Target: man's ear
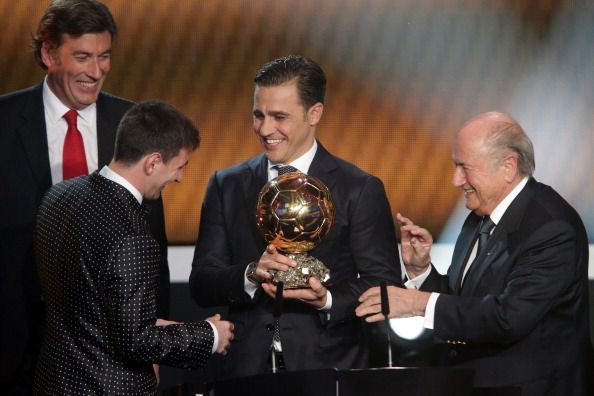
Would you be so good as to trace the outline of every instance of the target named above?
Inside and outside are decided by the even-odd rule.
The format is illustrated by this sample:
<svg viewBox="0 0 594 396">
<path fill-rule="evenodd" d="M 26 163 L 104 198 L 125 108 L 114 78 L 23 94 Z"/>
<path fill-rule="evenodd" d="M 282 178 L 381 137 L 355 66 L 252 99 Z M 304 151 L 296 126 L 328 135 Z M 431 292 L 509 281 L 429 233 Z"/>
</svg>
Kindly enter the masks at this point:
<svg viewBox="0 0 594 396">
<path fill-rule="evenodd" d="M 518 175 L 518 158 L 514 155 L 508 155 L 503 161 L 502 165 L 503 165 L 505 172 L 505 178 L 508 183 L 510 183 L 514 181 Z"/>
<path fill-rule="evenodd" d="M 324 107 L 323 103 L 319 102 L 315 103 L 317 104 L 312 105 L 309 109 L 307 113 L 308 123 L 311 127 L 315 127 L 319 122 L 321 118 L 323 113 Z"/>
<path fill-rule="evenodd" d="M 40 51 L 41 59 L 43 63 L 47 68 L 58 63 L 57 58 L 57 54 L 58 48 L 50 45 L 46 43 L 43 43 L 41 48 Z"/>
<path fill-rule="evenodd" d="M 143 163 L 143 167 L 144 171 L 147 175 L 151 175 L 154 171 L 155 166 L 162 162 L 162 157 L 160 153 L 159 152 L 155 152 L 146 156 Z"/>
</svg>

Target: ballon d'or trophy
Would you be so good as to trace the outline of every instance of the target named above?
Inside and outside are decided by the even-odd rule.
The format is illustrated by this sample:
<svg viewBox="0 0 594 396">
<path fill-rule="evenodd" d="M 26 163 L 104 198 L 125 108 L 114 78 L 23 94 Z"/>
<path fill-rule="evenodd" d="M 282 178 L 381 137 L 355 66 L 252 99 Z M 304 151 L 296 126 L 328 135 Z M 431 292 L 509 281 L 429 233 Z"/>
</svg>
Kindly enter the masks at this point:
<svg viewBox="0 0 594 396">
<path fill-rule="evenodd" d="M 256 209 L 256 224 L 261 231 L 267 243 L 272 244 L 283 253 L 297 262 L 297 267 L 290 267 L 288 271 L 270 271 L 273 276 L 273 284 L 282 281 L 285 289 L 310 288 L 308 281 L 312 275 L 323 283 L 328 281 L 330 273 L 326 266 L 319 260 L 306 253 L 317 246 L 330 231 L 334 220 L 334 207 L 328 188 L 318 179 L 300 172 L 288 172 L 268 182 L 260 192 Z"/>
</svg>

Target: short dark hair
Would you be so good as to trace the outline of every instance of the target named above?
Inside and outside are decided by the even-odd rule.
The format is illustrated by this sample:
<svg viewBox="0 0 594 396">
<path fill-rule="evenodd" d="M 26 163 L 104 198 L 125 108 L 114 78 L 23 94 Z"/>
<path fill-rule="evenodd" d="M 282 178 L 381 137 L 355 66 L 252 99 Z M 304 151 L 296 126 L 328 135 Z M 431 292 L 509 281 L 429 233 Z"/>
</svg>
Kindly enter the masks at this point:
<svg viewBox="0 0 594 396">
<path fill-rule="evenodd" d="M 108 31 L 113 39 L 117 33 L 117 28 L 114 19 L 107 6 L 95 0 L 53 0 L 50 5 L 46 10 L 40 21 L 35 35 L 32 39 L 32 45 L 35 59 L 42 68 L 47 69 L 42 60 L 41 55 L 41 49 L 44 43 L 50 44 L 52 48 L 57 48 L 63 43 L 63 34 L 68 34 L 74 37 L 79 37 L 88 33 L 100 33 Z"/>
<path fill-rule="evenodd" d="M 297 83 L 297 87 L 301 103 L 306 110 L 318 102 L 324 103 L 326 84 L 326 78 L 324 72 L 320 66 L 312 60 L 299 55 L 290 55 L 273 60 L 263 65 L 257 72 L 254 81 L 257 86 L 277 86 L 296 79 Z"/>
<path fill-rule="evenodd" d="M 137 104 L 127 111 L 118 126 L 115 147 L 114 160 L 130 165 L 136 163 L 144 156 L 156 152 L 160 153 L 164 163 L 178 155 L 181 149 L 194 150 L 199 146 L 200 140 L 199 131 L 190 119 L 174 107 L 162 101 L 146 101 Z"/>
</svg>

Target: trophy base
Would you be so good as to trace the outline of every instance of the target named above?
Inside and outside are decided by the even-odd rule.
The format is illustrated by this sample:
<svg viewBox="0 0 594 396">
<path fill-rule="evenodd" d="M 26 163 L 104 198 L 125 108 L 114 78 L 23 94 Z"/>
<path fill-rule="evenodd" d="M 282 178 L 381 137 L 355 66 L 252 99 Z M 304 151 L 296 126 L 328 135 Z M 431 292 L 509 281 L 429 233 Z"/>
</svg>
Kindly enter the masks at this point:
<svg viewBox="0 0 594 396">
<path fill-rule="evenodd" d="M 294 259 L 297 263 L 297 267 L 290 267 L 288 271 L 276 271 L 273 275 L 273 283 L 283 282 L 284 289 L 310 288 L 308 281 L 312 276 L 324 283 L 330 278 L 330 272 L 326 266 L 321 261 L 314 257 L 310 256 L 305 253 L 292 253 L 287 255 L 289 258 Z"/>
</svg>

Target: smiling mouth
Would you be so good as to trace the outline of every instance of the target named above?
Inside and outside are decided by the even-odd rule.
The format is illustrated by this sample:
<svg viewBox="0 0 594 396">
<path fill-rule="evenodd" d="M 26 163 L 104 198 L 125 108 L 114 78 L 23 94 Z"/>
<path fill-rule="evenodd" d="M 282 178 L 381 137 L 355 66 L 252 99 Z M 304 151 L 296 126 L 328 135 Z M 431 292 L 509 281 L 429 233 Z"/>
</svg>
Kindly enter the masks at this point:
<svg viewBox="0 0 594 396">
<path fill-rule="evenodd" d="M 464 188 L 463 190 L 465 195 L 471 194 L 471 193 L 475 192 L 475 189 L 471 188 Z"/>
<path fill-rule="evenodd" d="M 264 143 L 268 145 L 277 145 L 283 142 L 285 140 L 283 139 L 269 139 L 263 138 Z"/>
<path fill-rule="evenodd" d="M 77 81 L 77 84 L 84 88 L 91 88 L 95 87 L 98 83 L 98 81 L 90 82 L 81 81 Z"/>
</svg>

